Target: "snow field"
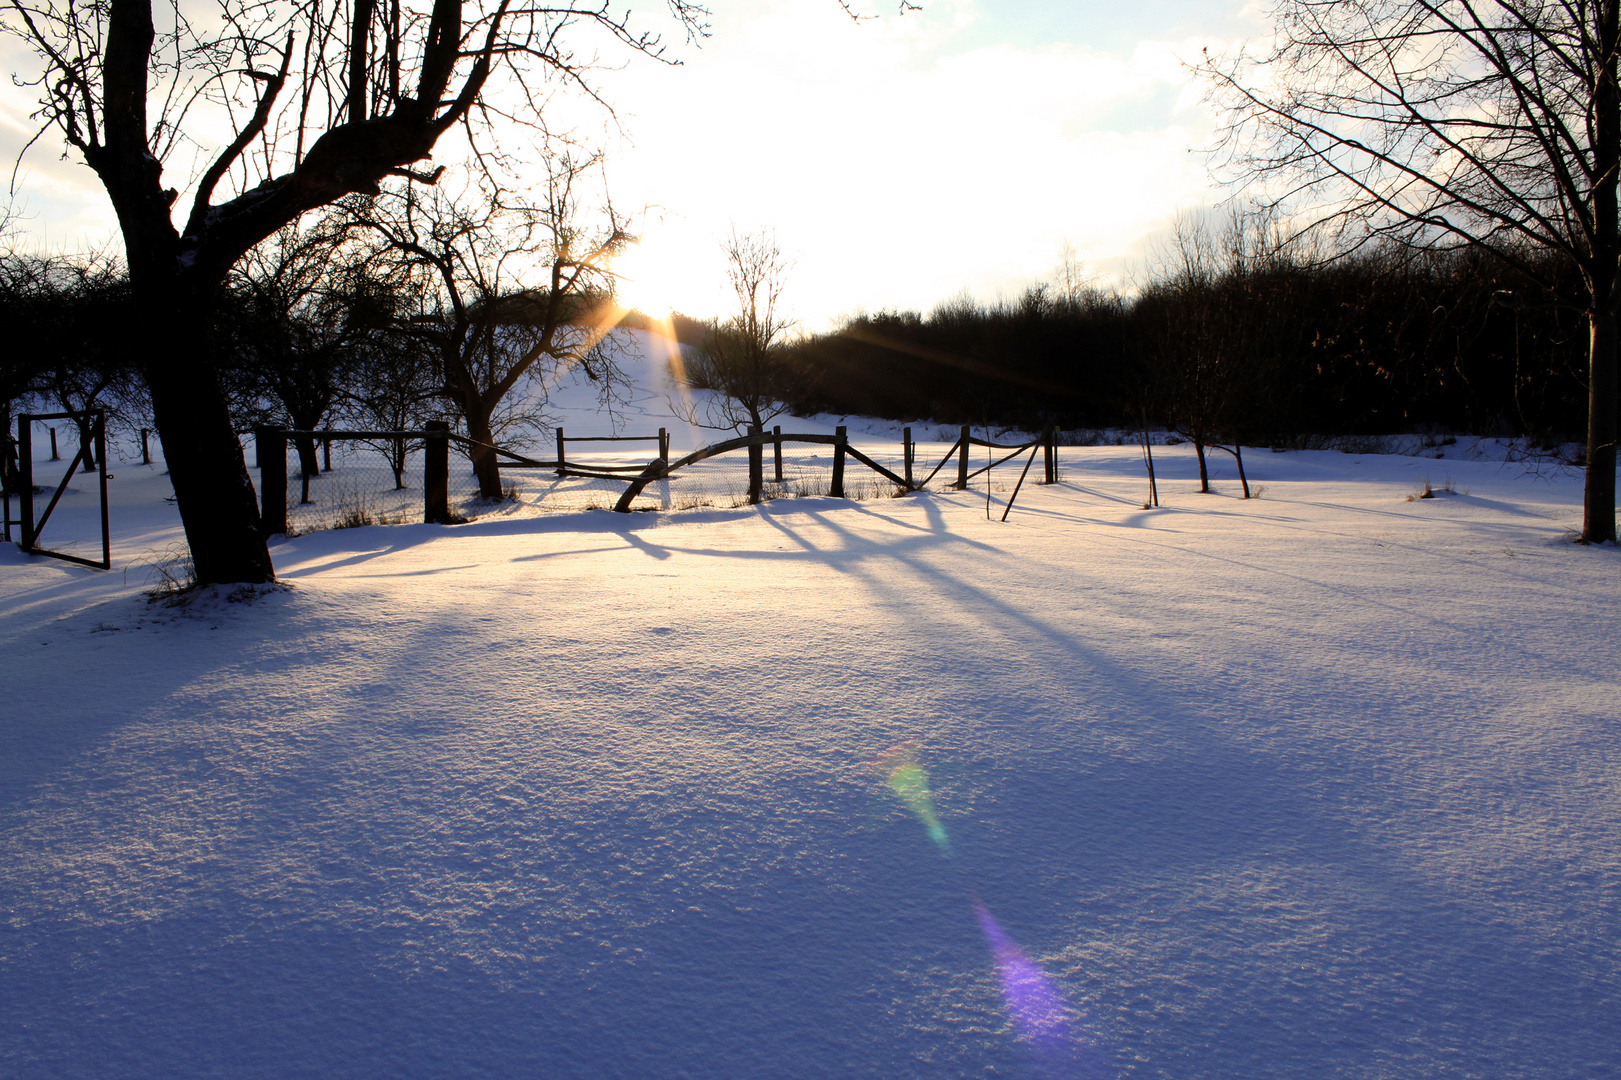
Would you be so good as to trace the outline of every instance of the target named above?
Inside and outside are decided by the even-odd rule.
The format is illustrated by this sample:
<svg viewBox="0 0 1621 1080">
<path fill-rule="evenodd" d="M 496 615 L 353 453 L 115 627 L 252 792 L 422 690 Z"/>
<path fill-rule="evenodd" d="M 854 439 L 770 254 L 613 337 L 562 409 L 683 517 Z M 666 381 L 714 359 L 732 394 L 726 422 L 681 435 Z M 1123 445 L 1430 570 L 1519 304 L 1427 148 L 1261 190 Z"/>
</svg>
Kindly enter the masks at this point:
<svg viewBox="0 0 1621 1080">
<path fill-rule="evenodd" d="M 1315 453 L 1246 455 L 1261 500 L 1240 501 L 1229 461 L 1216 462 L 1218 495 L 1196 495 L 1191 449 L 1158 449 L 1163 508 L 1148 512 L 1135 448 L 1064 449 L 1065 483 L 1025 487 L 1006 524 L 986 520 L 983 491 L 873 500 L 786 499 L 751 509 L 492 517 L 458 528 L 412 525 L 311 533 L 272 547 L 287 589 L 244 604 L 217 593 L 180 610 L 146 603 L 137 559 L 180 540 L 157 468 L 118 467 L 111 575 L 0 551 L 0 1073 L 10 1076 L 1119 1077 L 1602 1077 L 1621 1065 L 1617 613 L 1621 553 L 1567 543 L 1579 515 L 1580 478 L 1535 479 L 1496 464 Z M 1039 994 L 1010 976 L 1020 955 L 1037 967 L 1067 1011 L 1044 1029 Z M 1408 502 L 1424 476 L 1455 491 Z M 948 841 L 931 841 L 921 791 Z"/>
</svg>

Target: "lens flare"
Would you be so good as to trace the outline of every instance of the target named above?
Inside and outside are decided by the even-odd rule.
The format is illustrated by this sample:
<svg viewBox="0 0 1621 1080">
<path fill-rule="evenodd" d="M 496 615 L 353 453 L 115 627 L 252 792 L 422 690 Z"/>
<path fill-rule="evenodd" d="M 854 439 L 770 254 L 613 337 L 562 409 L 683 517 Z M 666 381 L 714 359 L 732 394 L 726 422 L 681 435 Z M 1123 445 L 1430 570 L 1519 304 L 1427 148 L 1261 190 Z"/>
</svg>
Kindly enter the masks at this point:
<svg viewBox="0 0 1621 1080">
<path fill-rule="evenodd" d="M 883 775 L 894 794 L 908 807 L 923 826 L 930 839 L 948 856 L 951 850 L 948 837 L 935 809 L 926 771 L 916 762 L 915 753 L 918 743 L 914 740 L 902 744 L 871 762 L 872 766 Z"/>
<path fill-rule="evenodd" d="M 1061 994 L 1039 965 L 1029 959 L 999 924 L 977 897 L 972 900 L 974 912 L 994 958 L 1004 998 L 1020 1038 L 1034 1048 L 1052 1050 L 1068 1047 L 1072 1040 L 1067 1009 Z"/>
</svg>

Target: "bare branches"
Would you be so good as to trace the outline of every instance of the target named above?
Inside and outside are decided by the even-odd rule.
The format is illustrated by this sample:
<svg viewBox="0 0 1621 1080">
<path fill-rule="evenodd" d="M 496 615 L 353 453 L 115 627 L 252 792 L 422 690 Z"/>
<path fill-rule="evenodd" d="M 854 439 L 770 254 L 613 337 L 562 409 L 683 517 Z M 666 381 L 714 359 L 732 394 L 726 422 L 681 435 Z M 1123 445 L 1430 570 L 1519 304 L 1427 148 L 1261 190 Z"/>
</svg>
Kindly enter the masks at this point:
<svg viewBox="0 0 1621 1080">
<path fill-rule="evenodd" d="M 1601 0 L 1281 0 L 1277 38 L 1271 53 L 1202 65 L 1229 117 L 1223 148 L 1239 176 L 1284 189 L 1275 199 L 1314 198 L 1313 223 L 1361 229 L 1415 246 L 1458 244 L 1482 246 L 1551 289 L 1560 263 L 1577 268 L 1587 288 L 1590 320 L 1588 468 L 1583 539 L 1615 539 L 1617 317 L 1621 298 L 1621 4 Z M 1539 249 L 1562 257 L 1551 261 L 1532 257 Z"/>
<path fill-rule="evenodd" d="M 547 389 L 568 372 L 583 370 L 610 396 L 619 377 L 604 342 L 619 316 L 612 298 L 611 261 L 629 241 L 630 235 L 605 198 L 597 205 L 586 184 L 601 164 L 598 159 L 548 158 L 544 198 L 523 205 L 499 191 L 392 188 L 375 197 L 346 200 L 349 227 L 370 235 L 397 278 L 414 277 L 423 282 L 424 309 L 414 318 L 415 331 L 437 351 L 444 389 L 476 445 L 488 446 L 507 429 L 539 424 Z M 499 473 L 494 453 L 476 451 L 472 457 L 484 494 L 500 495 Z M 511 403 L 521 397 L 529 405 L 513 410 Z"/>
<path fill-rule="evenodd" d="M 700 410 L 689 410 L 688 421 L 700 426 L 744 432 L 760 428 L 787 410 L 799 384 L 785 358 L 783 344 L 794 323 L 785 313 L 783 300 L 791 264 L 773 235 L 767 232 L 741 233 L 734 228 L 723 244 L 728 264 L 728 278 L 736 300 L 734 314 L 714 328 L 687 365 L 692 384 L 717 392 Z"/>
<path fill-rule="evenodd" d="M 675 62 L 658 33 L 603 0 L 535 4 L 512 0 L 226 0 L 216 19 L 193 25 L 174 0 L 112 0 L 82 5 L 70 0 L 7 0 L 3 30 L 32 48 L 38 67 L 20 78 L 40 91 L 36 119 L 85 156 L 104 181 L 123 222 L 141 222 L 131 269 L 139 276 L 144 251 L 217 279 L 242 252 L 304 212 L 352 193 L 374 192 L 382 178 L 402 175 L 426 184 L 433 171 L 415 168 L 449 127 L 466 121 L 478 152 L 490 122 L 544 126 L 537 81 L 565 81 L 588 90 L 592 56 L 568 44 L 596 38 L 667 63 Z M 695 39 L 707 34 L 708 10 L 688 0 L 667 0 L 671 24 Z M 165 188 L 164 172 L 180 163 L 176 152 L 203 155 L 194 183 Z M 193 187 L 183 228 L 168 217 L 179 187 Z M 489 96 L 494 78 L 517 94 L 504 105 Z"/>
<path fill-rule="evenodd" d="M 1594 51 L 1593 12 L 1577 5 L 1474 4 L 1457 0 L 1289 0 L 1281 10 L 1279 38 L 1269 55 L 1206 61 L 1203 70 L 1230 113 L 1224 148 L 1240 175 L 1287 182 L 1289 195 L 1314 194 L 1328 218 L 1354 222 L 1419 243 L 1450 235 L 1463 242 L 1487 244 L 1511 260 L 1522 246 L 1554 247 L 1580 260 L 1596 243 L 1593 193 L 1613 164 L 1587 134 L 1597 90 L 1613 76 L 1614 55 Z"/>
</svg>

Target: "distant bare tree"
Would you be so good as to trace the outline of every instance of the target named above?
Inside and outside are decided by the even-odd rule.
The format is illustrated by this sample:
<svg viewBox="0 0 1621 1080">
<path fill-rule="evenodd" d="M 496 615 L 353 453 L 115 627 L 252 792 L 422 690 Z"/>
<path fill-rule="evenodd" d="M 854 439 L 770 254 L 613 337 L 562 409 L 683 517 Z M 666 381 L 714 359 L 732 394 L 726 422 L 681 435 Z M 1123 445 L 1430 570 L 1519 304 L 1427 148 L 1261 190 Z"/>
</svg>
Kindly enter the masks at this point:
<svg viewBox="0 0 1621 1080">
<path fill-rule="evenodd" d="M 1172 238 L 1160 253 L 1154 276 L 1137 301 L 1134 315 L 1145 381 L 1142 404 L 1195 446 L 1202 492 L 1210 491 L 1206 449 L 1223 449 L 1238 459 L 1245 497 L 1250 497 L 1239 445 L 1259 430 L 1275 387 L 1281 356 L 1295 351 L 1304 323 L 1289 302 L 1294 293 L 1294 269 L 1283 255 L 1285 241 L 1273 213 L 1234 209 L 1219 226 L 1204 216 L 1182 215 L 1175 221 Z"/>
<path fill-rule="evenodd" d="M 396 293 L 358 244 L 350 242 L 343 217 L 327 212 L 310 227 L 289 226 L 249 251 L 233 270 L 228 281 L 235 301 L 230 310 L 231 364 L 247 388 L 274 403 L 265 419 L 304 432 L 326 425 L 335 406 L 345 399 L 364 356 L 377 347 L 376 338 L 387 330 L 395 315 Z M 319 473 L 314 436 L 297 436 L 294 440 L 305 476 Z"/>
<path fill-rule="evenodd" d="M 789 409 L 796 384 L 782 348 L 795 323 L 785 315 L 783 300 L 790 265 L 773 234 L 763 232 L 741 234 L 734 229 L 724 242 L 729 282 L 737 304 L 735 312 L 713 328 L 687 365 L 691 384 L 717 392 L 700 408 L 689 407 L 689 420 L 700 426 L 738 431 L 763 430 L 765 424 Z"/>
</svg>

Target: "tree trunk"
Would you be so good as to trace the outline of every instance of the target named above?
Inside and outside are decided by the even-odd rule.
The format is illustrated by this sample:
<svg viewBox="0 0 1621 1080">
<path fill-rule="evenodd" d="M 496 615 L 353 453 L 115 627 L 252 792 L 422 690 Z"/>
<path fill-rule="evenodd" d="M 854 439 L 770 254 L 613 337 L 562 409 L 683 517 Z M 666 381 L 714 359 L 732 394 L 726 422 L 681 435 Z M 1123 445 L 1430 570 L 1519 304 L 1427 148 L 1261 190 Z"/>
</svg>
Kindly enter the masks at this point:
<svg viewBox="0 0 1621 1080">
<path fill-rule="evenodd" d="M 317 454 L 315 441 L 312 436 L 299 436 L 292 439 L 298 454 L 301 474 L 306 477 L 318 476 L 321 471 Z"/>
<path fill-rule="evenodd" d="M 0 402 L 0 490 L 11 491 L 20 491 L 21 480 L 20 467 L 15 450 L 13 432 L 13 416 L 9 401 Z"/>
<path fill-rule="evenodd" d="M 272 563 L 260 527 L 257 499 L 230 416 L 208 335 L 214 313 L 209 302 L 186 298 L 182 284 L 172 281 L 159 286 L 145 285 L 144 363 L 155 418 L 198 584 L 261 583 L 274 580 Z"/>
<path fill-rule="evenodd" d="M 1198 462 L 1201 486 L 1200 493 L 1209 493 L 1209 486 L 1207 466 L 1204 442 L 1199 438 L 1194 438 L 1193 441 Z"/>
<path fill-rule="evenodd" d="M 1616 541 L 1617 389 L 1617 317 L 1602 298 L 1590 314 L 1590 405 L 1585 482 L 1583 541 L 1593 543 Z"/>
<path fill-rule="evenodd" d="M 498 459 L 493 449 L 494 440 L 489 421 L 489 415 L 474 403 L 469 402 L 464 404 L 464 414 L 468 427 L 469 438 L 476 444 L 471 451 L 473 469 L 478 481 L 480 498 L 501 499 L 502 493 Z"/>
<path fill-rule="evenodd" d="M 83 452 L 82 467 L 84 473 L 95 473 L 97 466 L 94 441 L 91 432 L 91 427 L 88 421 L 78 421 L 77 423 L 80 446 Z"/>
<path fill-rule="evenodd" d="M 1588 450 L 1585 480 L 1583 540 L 1589 544 L 1617 540 L 1615 513 L 1617 413 L 1617 273 L 1621 258 L 1621 220 L 1617 220 L 1621 195 L 1621 86 L 1618 82 L 1617 50 L 1621 48 L 1621 5 L 1612 0 L 1596 5 L 1600 75 L 1595 87 L 1592 129 L 1595 180 L 1593 188 L 1594 268 L 1589 283 L 1591 290 Z"/>
</svg>

